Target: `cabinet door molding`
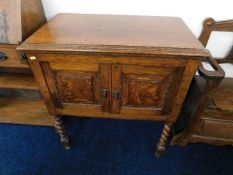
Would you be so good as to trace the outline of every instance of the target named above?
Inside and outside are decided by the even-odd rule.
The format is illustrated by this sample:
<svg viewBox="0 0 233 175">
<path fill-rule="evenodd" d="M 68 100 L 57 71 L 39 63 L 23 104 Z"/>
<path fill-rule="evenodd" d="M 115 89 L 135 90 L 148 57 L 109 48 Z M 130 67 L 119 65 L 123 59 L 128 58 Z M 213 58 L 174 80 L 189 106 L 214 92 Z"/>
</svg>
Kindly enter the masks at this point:
<svg viewBox="0 0 233 175">
<path fill-rule="evenodd" d="M 112 64 L 112 86 L 113 90 L 112 95 L 114 97 L 112 101 L 112 113 L 120 113 L 121 109 L 131 111 L 138 115 L 144 110 L 151 111 L 151 115 L 168 115 L 171 111 L 172 105 L 174 102 L 174 96 L 176 96 L 176 92 L 180 83 L 180 79 L 183 73 L 184 67 L 168 67 L 162 68 L 158 66 L 128 65 L 118 65 Z"/>
<path fill-rule="evenodd" d="M 81 106 L 87 110 L 89 110 L 89 108 L 96 107 L 104 111 L 109 112 L 110 104 L 110 94 L 109 71 L 109 64 L 87 64 L 84 67 L 82 64 L 71 67 L 67 64 L 62 64 L 58 63 L 54 64 L 53 62 L 41 62 L 40 64 L 44 74 L 47 85 L 53 100 L 54 104 L 56 104 L 56 108 L 63 109 L 67 108 L 74 110 L 79 110 L 78 106 Z"/>
</svg>

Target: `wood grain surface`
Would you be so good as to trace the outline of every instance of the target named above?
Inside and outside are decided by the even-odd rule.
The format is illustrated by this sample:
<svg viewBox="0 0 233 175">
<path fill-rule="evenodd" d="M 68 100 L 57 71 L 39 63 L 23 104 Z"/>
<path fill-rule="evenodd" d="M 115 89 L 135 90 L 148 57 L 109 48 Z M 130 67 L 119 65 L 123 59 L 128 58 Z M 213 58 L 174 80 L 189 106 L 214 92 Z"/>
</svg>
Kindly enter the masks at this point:
<svg viewBox="0 0 233 175">
<path fill-rule="evenodd" d="M 59 14 L 27 40 L 24 44 L 20 46 L 20 50 L 32 50 L 55 51 L 87 51 L 133 53 L 145 53 L 178 55 L 206 57 L 208 54 L 204 49 L 204 48 L 192 33 L 180 18 L 170 17 L 133 16 L 109 15 L 94 15 L 72 14 Z"/>
</svg>

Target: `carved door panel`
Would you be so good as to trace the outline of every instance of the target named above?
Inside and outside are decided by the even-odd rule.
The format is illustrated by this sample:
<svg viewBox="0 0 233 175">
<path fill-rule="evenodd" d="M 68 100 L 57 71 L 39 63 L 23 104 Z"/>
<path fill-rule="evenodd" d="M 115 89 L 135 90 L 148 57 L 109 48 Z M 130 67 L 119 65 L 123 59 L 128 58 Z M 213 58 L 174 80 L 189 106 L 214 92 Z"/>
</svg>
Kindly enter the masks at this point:
<svg viewBox="0 0 233 175">
<path fill-rule="evenodd" d="M 87 109 L 92 106 L 98 107 L 105 111 L 109 111 L 109 79 L 108 75 L 109 73 L 109 64 L 77 64 L 73 65 L 68 63 L 56 63 L 50 62 L 52 63 L 45 63 L 41 64 L 45 74 L 46 81 L 54 102 L 58 108 L 63 108 L 68 106 L 73 110 L 79 110 L 78 106 L 87 107 Z"/>
<path fill-rule="evenodd" d="M 93 104 L 98 104 L 99 102 L 99 89 L 100 91 L 98 80 L 98 73 L 96 72 L 87 72 L 67 71 L 60 71 L 56 72 L 56 78 L 58 85 L 59 89 L 59 93 L 63 103 L 74 103 Z"/>
<path fill-rule="evenodd" d="M 183 71 L 183 67 L 169 67 L 149 66 L 127 65 L 112 65 L 112 103 L 112 113 L 120 113 L 122 110 L 139 115 L 145 111 L 149 112 L 153 115 L 169 115 L 170 111 L 175 99 L 177 90 L 179 86 Z"/>
</svg>

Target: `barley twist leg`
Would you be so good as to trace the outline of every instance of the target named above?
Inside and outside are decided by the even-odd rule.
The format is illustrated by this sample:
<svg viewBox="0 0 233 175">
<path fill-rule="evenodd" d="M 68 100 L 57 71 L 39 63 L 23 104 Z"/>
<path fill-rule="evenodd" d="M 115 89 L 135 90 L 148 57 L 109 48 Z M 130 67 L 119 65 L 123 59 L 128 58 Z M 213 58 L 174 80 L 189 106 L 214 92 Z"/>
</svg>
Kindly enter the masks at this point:
<svg viewBox="0 0 233 175">
<path fill-rule="evenodd" d="M 59 116 L 55 116 L 55 128 L 56 132 L 60 135 L 61 141 L 65 148 L 66 149 L 70 149 L 71 147 L 70 142 L 68 136 L 67 136 L 65 131 L 63 122 L 61 117 Z"/>
<path fill-rule="evenodd" d="M 156 157 L 159 157 L 165 153 L 165 147 L 169 136 L 171 131 L 171 128 L 172 124 L 168 123 L 166 123 L 163 128 L 162 133 L 160 137 L 159 144 L 158 142 L 157 147 L 156 154 L 155 152 Z"/>
</svg>

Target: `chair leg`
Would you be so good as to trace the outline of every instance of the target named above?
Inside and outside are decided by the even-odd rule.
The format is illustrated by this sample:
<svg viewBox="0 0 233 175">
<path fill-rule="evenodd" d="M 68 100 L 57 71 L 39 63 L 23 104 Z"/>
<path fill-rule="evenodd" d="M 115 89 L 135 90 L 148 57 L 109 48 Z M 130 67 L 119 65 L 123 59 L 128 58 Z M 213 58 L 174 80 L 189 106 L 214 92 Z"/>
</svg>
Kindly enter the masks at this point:
<svg viewBox="0 0 233 175">
<path fill-rule="evenodd" d="M 61 116 L 55 116 L 55 124 L 54 128 L 55 126 L 55 131 L 59 134 L 61 139 L 61 143 L 64 145 L 65 149 L 69 150 L 70 149 L 71 149 L 70 141 L 69 140 L 68 136 L 67 136 L 65 131 L 63 122 Z"/>
<path fill-rule="evenodd" d="M 171 126 L 173 125 L 169 123 L 165 123 L 164 127 L 163 128 L 162 133 L 160 137 L 159 143 L 157 145 L 157 149 L 155 153 L 155 156 L 159 158 L 159 157 L 165 153 L 165 147 L 169 136 L 171 131 Z"/>
</svg>

